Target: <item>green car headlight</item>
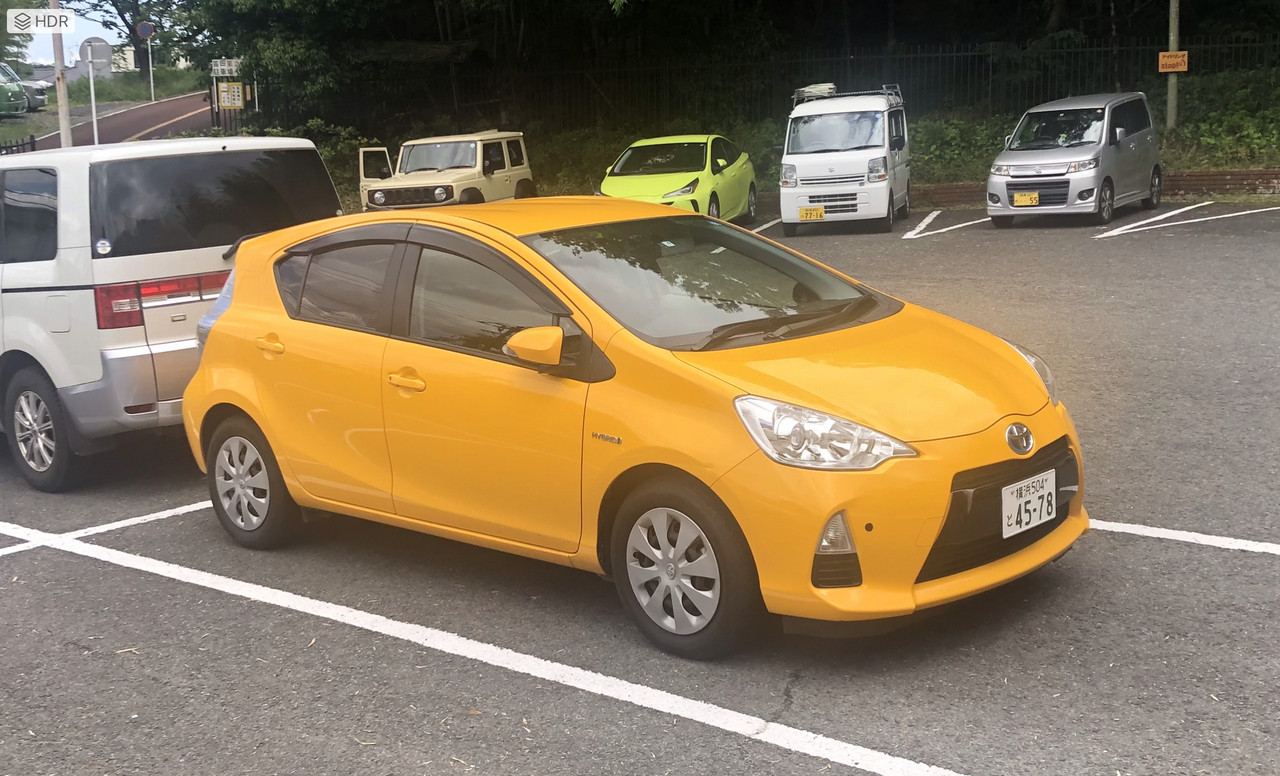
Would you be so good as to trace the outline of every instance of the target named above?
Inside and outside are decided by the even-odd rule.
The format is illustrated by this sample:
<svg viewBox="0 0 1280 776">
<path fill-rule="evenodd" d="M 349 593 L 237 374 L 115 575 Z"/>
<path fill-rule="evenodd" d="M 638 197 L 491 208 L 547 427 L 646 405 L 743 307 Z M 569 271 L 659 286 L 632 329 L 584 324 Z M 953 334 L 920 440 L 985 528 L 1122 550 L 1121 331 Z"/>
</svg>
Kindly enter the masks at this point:
<svg viewBox="0 0 1280 776">
<path fill-rule="evenodd" d="M 684 196 L 692 194 L 696 191 L 700 180 L 696 178 L 681 189 L 663 195 L 664 198 Z"/>
</svg>

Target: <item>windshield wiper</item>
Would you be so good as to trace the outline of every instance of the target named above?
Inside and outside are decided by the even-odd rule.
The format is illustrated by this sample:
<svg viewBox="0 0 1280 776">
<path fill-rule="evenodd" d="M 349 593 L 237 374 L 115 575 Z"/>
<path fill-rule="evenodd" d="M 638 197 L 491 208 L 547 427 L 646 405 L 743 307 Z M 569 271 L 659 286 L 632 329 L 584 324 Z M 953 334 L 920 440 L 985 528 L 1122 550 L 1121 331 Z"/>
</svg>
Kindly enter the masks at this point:
<svg viewBox="0 0 1280 776">
<path fill-rule="evenodd" d="M 884 145 L 880 144 L 865 144 L 867 145 L 862 145 L 840 149 L 840 150 L 845 151 L 864 150 L 881 148 Z"/>
<path fill-rule="evenodd" d="M 440 171 L 455 169 L 469 169 L 475 166 L 472 164 L 468 164 L 466 165 L 455 165 L 439 168 L 439 172 Z"/>
<path fill-rule="evenodd" d="M 793 320 L 763 335 L 766 340 L 780 339 L 823 329 L 840 322 L 853 321 L 879 304 L 874 297 L 868 294 L 843 304 L 833 309 L 826 310 L 800 321 Z"/>
<path fill-rule="evenodd" d="M 714 328 L 701 340 L 692 346 L 691 350 L 697 351 L 704 350 L 743 335 L 754 334 L 761 334 L 777 327 L 779 316 L 730 323 L 721 325 Z M 788 321 L 795 316 L 787 316 Z"/>
<path fill-rule="evenodd" d="M 1099 141 L 1091 140 L 1079 140 L 1066 144 L 1068 145 L 1064 146 L 1069 148 L 1084 145 L 1092 145 L 1097 143 Z"/>
</svg>

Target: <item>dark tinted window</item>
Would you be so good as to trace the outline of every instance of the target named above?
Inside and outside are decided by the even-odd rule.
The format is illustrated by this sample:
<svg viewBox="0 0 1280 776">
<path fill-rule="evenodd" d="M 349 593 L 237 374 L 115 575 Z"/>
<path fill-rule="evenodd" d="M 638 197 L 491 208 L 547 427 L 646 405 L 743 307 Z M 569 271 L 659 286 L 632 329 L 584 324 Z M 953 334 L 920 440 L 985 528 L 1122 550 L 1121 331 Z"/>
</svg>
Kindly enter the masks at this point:
<svg viewBox="0 0 1280 776">
<path fill-rule="evenodd" d="M 302 290 L 299 317 L 316 322 L 349 328 L 373 331 L 386 331 L 388 318 L 385 291 L 387 274 L 395 245 L 390 243 L 375 243 L 341 247 L 313 255 L 310 260 Z"/>
<path fill-rule="evenodd" d="M 701 171 L 707 167 L 707 144 L 702 142 L 676 143 L 633 146 L 625 150 L 609 174 L 615 175 L 658 174 Z"/>
<path fill-rule="evenodd" d="M 96 164 L 91 167 L 91 231 L 93 243 L 106 239 L 110 250 L 94 254 L 114 257 L 229 245 L 244 235 L 262 233 L 337 214 L 340 207 L 331 181 L 317 153 L 309 150 L 285 150 L 277 151 L 240 151 L 115 161 Z"/>
<path fill-rule="evenodd" d="M 52 169 L 27 169 L 4 171 L 3 219 L 3 262 L 43 261 L 55 259 L 57 249 L 57 174 Z"/>
<path fill-rule="evenodd" d="M 890 139 L 894 138 L 905 137 L 905 123 L 903 110 L 894 110 L 889 115 Z"/>
<path fill-rule="evenodd" d="M 287 312 L 291 315 L 297 315 L 299 307 L 299 302 L 308 264 L 308 257 L 299 255 L 293 255 L 278 263 L 275 268 L 277 283 L 282 301 Z"/>
<path fill-rule="evenodd" d="M 506 165 L 503 154 L 501 142 L 492 142 L 483 144 L 482 148 L 484 163 L 489 171 L 497 171 L 506 169 Z"/>
<path fill-rule="evenodd" d="M 526 294 L 493 270 L 463 257 L 429 248 L 423 248 L 419 260 L 411 309 L 410 334 L 415 339 L 491 354 L 501 354 L 503 346 L 510 335 L 522 329 L 554 324 L 553 317 Z"/>
<path fill-rule="evenodd" d="M 512 167 L 524 166 L 524 153 L 520 140 L 514 139 L 507 141 L 507 151 Z"/>
<path fill-rule="evenodd" d="M 1151 124 L 1150 119 L 1145 103 L 1141 100 L 1133 100 L 1118 107 L 1119 118 L 1116 123 L 1125 128 L 1127 135 L 1132 135 L 1150 128 Z"/>
</svg>

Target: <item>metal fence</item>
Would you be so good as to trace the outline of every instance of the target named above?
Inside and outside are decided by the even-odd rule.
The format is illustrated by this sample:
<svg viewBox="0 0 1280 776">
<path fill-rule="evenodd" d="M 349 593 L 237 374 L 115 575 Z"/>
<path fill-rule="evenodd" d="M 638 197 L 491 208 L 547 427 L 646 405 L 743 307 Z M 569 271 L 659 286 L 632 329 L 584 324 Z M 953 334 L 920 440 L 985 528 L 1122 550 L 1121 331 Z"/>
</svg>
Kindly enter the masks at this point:
<svg viewBox="0 0 1280 776">
<path fill-rule="evenodd" d="M 996 115 L 1021 111 L 1037 103 L 1066 96 L 1103 91 L 1143 89 L 1154 98 L 1163 97 L 1164 77 L 1157 74 L 1158 53 L 1167 47 L 1162 39 L 1110 42 L 1057 39 L 1029 43 L 875 48 L 687 64 L 545 71 L 457 68 L 380 81 L 362 81 L 345 90 L 336 110 L 301 105 L 264 91 L 262 103 L 267 123 L 290 127 L 314 117 L 376 133 L 389 121 L 408 118 L 420 123 L 470 128 L 480 121 L 562 130 L 595 127 L 648 127 L 683 118 L 713 122 L 785 118 L 794 88 L 811 83 L 834 82 L 843 90 L 873 89 L 884 83 L 899 83 L 915 116 L 957 111 L 975 115 Z M 1188 50 L 1191 77 L 1280 69 L 1280 34 L 1247 39 L 1188 39 L 1182 47 Z"/>
<path fill-rule="evenodd" d="M 36 137 L 31 134 L 28 138 L 9 141 L 0 142 L 0 155 L 6 155 L 34 151 L 36 150 Z"/>
</svg>

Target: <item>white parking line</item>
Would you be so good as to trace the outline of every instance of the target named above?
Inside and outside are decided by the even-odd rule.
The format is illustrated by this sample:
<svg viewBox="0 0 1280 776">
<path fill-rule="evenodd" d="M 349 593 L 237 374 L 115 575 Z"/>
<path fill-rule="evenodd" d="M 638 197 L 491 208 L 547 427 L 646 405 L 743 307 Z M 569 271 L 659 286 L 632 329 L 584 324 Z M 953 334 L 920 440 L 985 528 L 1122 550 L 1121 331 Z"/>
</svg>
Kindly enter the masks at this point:
<svg viewBox="0 0 1280 776">
<path fill-rule="evenodd" d="M 777 218 L 750 231 L 758 233 L 763 231 L 779 223 L 783 220 L 781 218 Z"/>
<path fill-rule="evenodd" d="M 1197 223 L 1273 211 L 1280 211 L 1280 206 L 1236 212 L 1169 223 L 1163 223 L 1137 228 L 1131 228 L 1122 233 L 1128 234 L 1155 229 L 1192 224 Z"/>
<path fill-rule="evenodd" d="M 212 507 L 210 500 L 159 511 L 142 516 L 78 530 L 63 534 L 48 534 L 36 531 L 33 535 L 46 536 L 56 536 L 60 538 L 73 540 L 147 523 Z M 44 541 L 37 539 L 28 539 L 27 543 L 0 549 L 0 557 L 46 545 Z M 1 522 L 0 526 L 20 527 Z"/>
<path fill-rule="evenodd" d="M 904 234 L 902 239 L 913 239 L 931 223 L 942 211 L 940 210 L 934 210 L 929 214 L 913 229 Z"/>
<path fill-rule="evenodd" d="M 797 753 L 885 776 L 961 776 L 956 772 L 903 758 L 632 682 L 460 636 L 450 632 L 406 622 L 280 590 L 5 523 L 0 523 L 0 533 L 85 557 L 366 630 L 419 645 L 446 654 L 461 657 L 673 716 L 677 716 Z"/>
<path fill-rule="evenodd" d="M 1239 550 L 1276 555 L 1280 555 L 1280 544 L 1240 539 L 1193 532 L 1155 527 L 1136 524 L 1119 523 L 1090 519 L 1090 527 L 1100 530 L 1184 542 L 1226 549 Z"/>
<path fill-rule="evenodd" d="M 974 225 L 985 223 L 990 220 L 986 217 L 931 231 L 920 231 L 941 211 L 934 211 L 915 229 L 903 235 L 903 239 L 915 239 L 928 236 L 936 235 Z"/>
<path fill-rule="evenodd" d="M 1145 220 L 1122 226 L 1117 228 L 1094 236 L 1095 239 L 1113 236 L 1125 233 L 1136 228 L 1144 225 L 1162 221 L 1171 217 L 1206 205 L 1213 204 L 1213 201 L 1206 201 L 1167 212 Z"/>
</svg>

